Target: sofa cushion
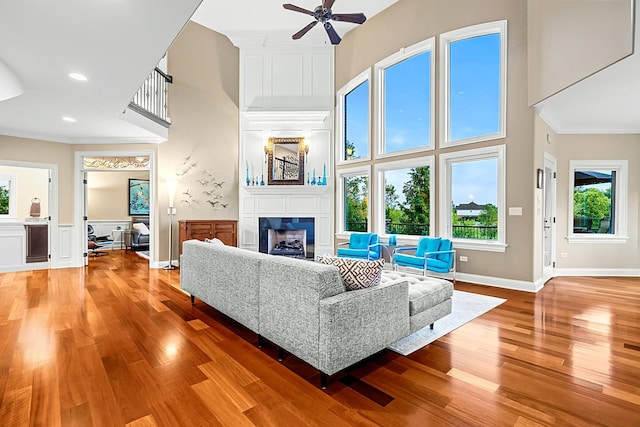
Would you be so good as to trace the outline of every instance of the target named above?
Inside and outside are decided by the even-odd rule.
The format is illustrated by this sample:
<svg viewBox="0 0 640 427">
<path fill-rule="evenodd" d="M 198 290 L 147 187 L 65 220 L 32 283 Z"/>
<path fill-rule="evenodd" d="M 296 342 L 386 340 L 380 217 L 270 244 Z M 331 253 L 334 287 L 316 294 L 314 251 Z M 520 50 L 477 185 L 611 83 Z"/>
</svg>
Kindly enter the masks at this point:
<svg viewBox="0 0 640 427">
<path fill-rule="evenodd" d="M 326 256 L 320 256 L 317 260 L 321 263 L 336 266 L 338 269 L 346 290 L 354 290 L 366 288 L 379 284 L 382 270 L 384 263 L 383 259 L 372 261 L 349 258 L 341 258 Z"/>
<path fill-rule="evenodd" d="M 415 275 L 407 273 L 391 271 L 384 271 L 382 278 L 382 283 L 402 279 L 406 280 L 409 284 L 409 310 L 411 316 L 431 308 L 452 297 L 453 293 L 453 285 L 449 281 L 442 279 Z"/>
</svg>

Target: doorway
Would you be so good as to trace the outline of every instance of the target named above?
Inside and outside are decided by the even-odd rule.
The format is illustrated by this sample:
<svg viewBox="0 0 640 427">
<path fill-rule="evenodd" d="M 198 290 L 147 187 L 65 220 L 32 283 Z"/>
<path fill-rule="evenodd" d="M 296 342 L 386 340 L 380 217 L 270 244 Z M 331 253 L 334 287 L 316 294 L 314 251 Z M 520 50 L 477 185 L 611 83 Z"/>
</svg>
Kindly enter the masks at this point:
<svg viewBox="0 0 640 427">
<path fill-rule="evenodd" d="M 154 152 L 110 151 L 98 151 L 94 152 L 75 152 L 76 178 L 75 223 L 80 225 L 77 254 L 80 265 L 88 265 L 88 245 L 87 232 L 89 223 L 95 228 L 96 224 L 107 227 L 101 232 L 126 241 L 124 229 L 128 228 L 131 220 L 144 216 L 137 211 L 132 216 L 129 206 L 129 186 L 131 180 L 148 180 L 148 194 L 145 199 L 148 205 L 148 223 L 150 231 L 148 238 L 148 258 L 150 265 L 154 264 L 154 249 L 157 232 L 154 220 L 155 216 L 154 207 L 155 201 Z M 124 248 L 124 242 L 119 242 L 118 248 Z M 106 188 L 100 188 L 104 183 Z"/>
<path fill-rule="evenodd" d="M 542 279 L 544 283 L 555 276 L 556 248 L 555 249 L 556 223 L 556 191 L 557 161 L 555 157 L 545 152 L 544 155 L 544 180 L 542 200 L 543 202 L 543 225 L 542 230 L 543 234 L 542 245 L 543 251 L 542 258 L 543 262 Z"/>
<path fill-rule="evenodd" d="M 25 238 L 16 238 L 18 234 L 4 236 L 1 242 L 4 262 L 0 262 L 0 271 L 40 270 L 60 267 L 58 247 L 59 232 L 58 227 L 58 172 L 57 165 L 5 160 L 0 160 L 0 175 L 10 177 L 12 182 L 12 190 L 9 194 L 11 208 L 3 223 L 7 225 L 15 224 L 25 228 L 19 233 Z"/>
</svg>

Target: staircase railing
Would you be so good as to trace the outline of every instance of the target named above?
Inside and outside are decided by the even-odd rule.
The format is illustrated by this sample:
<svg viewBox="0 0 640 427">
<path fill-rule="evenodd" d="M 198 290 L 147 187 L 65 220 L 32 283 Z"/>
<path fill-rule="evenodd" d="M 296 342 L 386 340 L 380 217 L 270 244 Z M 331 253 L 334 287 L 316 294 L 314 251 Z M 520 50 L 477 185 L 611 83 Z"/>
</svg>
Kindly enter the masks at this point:
<svg viewBox="0 0 640 427">
<path fill-rule="evenodd" d="M 156 67 L 148 77 L 129 103 L 129 108 L 162 125 L 168 128 L 171 122 L 168 116 L 167 98 L 168 88 L 167 84 L 172 83 L 172 76 L 165 74 L 163 71 Z"/>
</svg>

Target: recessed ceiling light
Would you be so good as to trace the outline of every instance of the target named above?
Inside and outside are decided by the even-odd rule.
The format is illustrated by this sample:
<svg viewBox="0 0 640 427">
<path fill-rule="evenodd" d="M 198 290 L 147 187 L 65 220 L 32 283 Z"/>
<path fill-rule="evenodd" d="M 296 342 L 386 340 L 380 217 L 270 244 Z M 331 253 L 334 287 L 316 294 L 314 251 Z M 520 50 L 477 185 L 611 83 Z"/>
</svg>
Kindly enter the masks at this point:
<svg viewBox="0 0 640 427">
<path fill-rule="evenodd" d="M 62 119 L 64 121 L 72 123 L 77 121 L 76 120 L 76 119 L 72 117 L 67 116 L 63 116 Z"/>
<path fill-rule="evenodd" d="M 72 72 L 74 73 L 69 73 L 69 77 L 75 80 L 82 81 L 87 81 L 87 77 L 85 75 L 78 73 Z"/>
</svg>

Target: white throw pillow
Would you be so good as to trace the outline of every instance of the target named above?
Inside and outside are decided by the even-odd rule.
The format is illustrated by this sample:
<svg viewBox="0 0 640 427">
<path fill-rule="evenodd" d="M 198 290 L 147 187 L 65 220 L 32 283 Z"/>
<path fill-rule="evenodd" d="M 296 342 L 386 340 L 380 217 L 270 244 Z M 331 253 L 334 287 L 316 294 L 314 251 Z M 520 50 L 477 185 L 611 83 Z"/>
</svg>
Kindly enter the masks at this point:
<svg viewBox="0 0 640 427">
<path fill-rule="evenodd" d="M 146 225 L 147 224 L 141 223 L 134 223 L 132 226 L 132 228 L 138 231 L 142 235 L 149 235 L 150 233 L 150 231 Z"/>
</svg>

